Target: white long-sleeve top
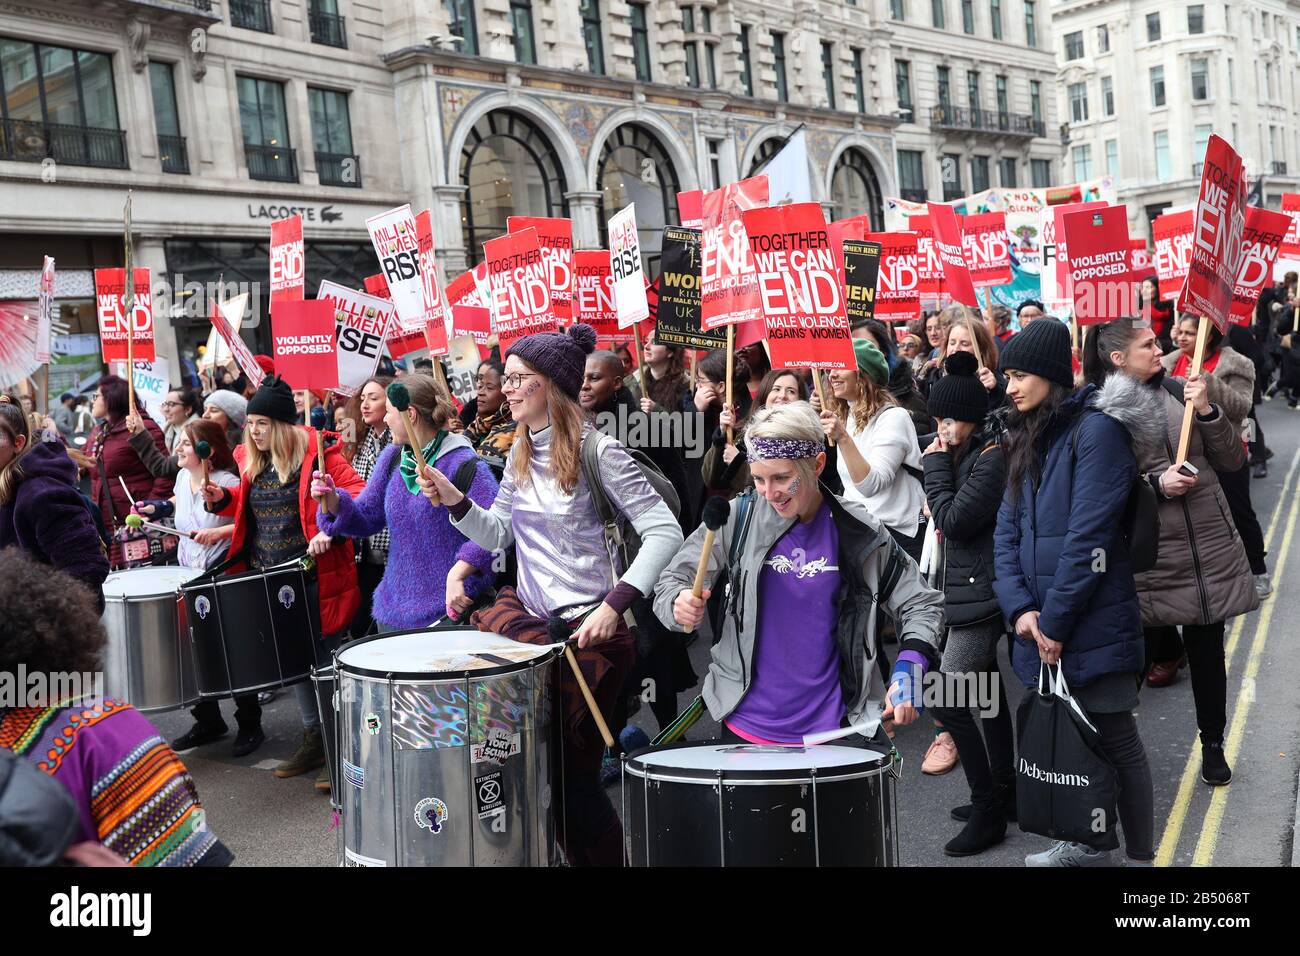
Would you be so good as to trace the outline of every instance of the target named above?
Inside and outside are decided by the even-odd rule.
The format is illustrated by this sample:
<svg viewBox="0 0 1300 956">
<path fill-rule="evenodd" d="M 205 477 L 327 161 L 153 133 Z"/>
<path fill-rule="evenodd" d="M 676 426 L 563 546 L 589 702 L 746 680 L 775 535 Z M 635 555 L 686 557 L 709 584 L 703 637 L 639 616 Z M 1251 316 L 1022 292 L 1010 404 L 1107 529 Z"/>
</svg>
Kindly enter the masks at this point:
<svg viewBox="0 0 1300 956">
<path fill-rule="evenodd" d="M 921 482 L 904 470 L 904 464 L 921 469 L 921 454 L 909 412 L 898 406 L 887 406 L 876 413 L 861 432 L 857 432 L 851 413 L 845 427 L 860 453 L 870 466 L 870 471 L 862 482 L 856 483 L 852 480 L 845 455 L 837 455 L 837 467 L 845 489 L 845 497 L 862 501 L 871 513 L 891 530 L 910 537 L 917 534 L 924 496 Z"/>
</svg>

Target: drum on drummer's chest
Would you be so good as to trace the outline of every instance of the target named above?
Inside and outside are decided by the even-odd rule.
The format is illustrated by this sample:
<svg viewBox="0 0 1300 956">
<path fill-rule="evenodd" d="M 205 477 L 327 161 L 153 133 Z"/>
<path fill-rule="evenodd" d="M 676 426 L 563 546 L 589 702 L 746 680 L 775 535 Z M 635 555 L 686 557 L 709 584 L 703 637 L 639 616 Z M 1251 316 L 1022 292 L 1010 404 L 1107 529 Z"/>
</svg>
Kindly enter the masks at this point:
<svg viewBox="0 0 1300 956">
<path fill-rule="evenodd" d="M 451 628 L 387 634 L 350 643 L 337 652 L 339 781 L 346 864 L 388 866 L 547 866 L 558 858 L 553 808 L 560 779 L 557 650 L 518 642 L 491 633 Z"/>
</svg>

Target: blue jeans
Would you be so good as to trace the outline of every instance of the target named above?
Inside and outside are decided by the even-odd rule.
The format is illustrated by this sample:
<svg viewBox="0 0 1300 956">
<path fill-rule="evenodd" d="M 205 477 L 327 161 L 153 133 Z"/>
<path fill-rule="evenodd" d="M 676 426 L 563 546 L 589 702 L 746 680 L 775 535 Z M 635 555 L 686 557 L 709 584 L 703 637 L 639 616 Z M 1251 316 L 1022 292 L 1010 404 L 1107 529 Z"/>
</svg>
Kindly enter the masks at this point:
<svg viewBox="0 0 1300 956">
<path fill-rule="evenodd" d="M 300 709 L 304 731 L 318 730 L 322 726 L 313 682 L 309 679 L 292 685 Z M 343 642 L 348 633 L 345 629 L 318 642 L 316 649 L 318 667 L 329 664 L 333 653 Z"/>
</svg>

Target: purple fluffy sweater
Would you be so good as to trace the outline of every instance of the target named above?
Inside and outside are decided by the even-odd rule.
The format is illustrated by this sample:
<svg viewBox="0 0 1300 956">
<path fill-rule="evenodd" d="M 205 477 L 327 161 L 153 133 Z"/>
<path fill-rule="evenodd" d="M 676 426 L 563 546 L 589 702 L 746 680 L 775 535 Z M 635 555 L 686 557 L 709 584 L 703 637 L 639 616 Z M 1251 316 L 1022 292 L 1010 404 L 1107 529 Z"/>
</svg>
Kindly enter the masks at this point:
<svg viewBox="0 0 1300 956">
<path fill-rule="evenodd" d="M 460 559 L 482 569 L 491 569 L 492 554 L 469 540 L 452 526 L 445 506 L 434 506 L 422 495 L 409 492 L 398 469 L 401 446 L 395 443 L 383 450 L 362 495 L 355 500 L 345 491 L 339 490 L 339 511 L 335 517 L 318 510 L 317 527 L 331 535 L 364 538 L 388 526 L 392 540 L 383 577 L 374 595 L 373 617 L 385 627 L 400 630 L 422 628 L 445 615 L 445 587 L 448 571 Z M 434 465 L 452 480 L 463 461 L 476 457 L 466 440 L 457 434 L 446 438 L 443 451 Z M 487 465 L 480 461 L 467 496 L 483 508 L 490 508 L 499 486 Z M 472 576 L 466 583 L 466 593 L 474 598 L 489 584 L 491 571 Z"/>
</svg>

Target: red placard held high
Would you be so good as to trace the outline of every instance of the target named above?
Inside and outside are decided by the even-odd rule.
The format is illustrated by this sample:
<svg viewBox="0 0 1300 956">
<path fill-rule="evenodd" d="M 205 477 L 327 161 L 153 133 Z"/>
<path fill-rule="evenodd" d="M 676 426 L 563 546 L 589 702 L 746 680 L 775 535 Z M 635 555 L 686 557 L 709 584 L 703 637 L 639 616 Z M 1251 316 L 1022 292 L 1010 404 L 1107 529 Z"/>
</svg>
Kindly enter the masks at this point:
<svg viewBox="0 0 1300 956">
<path fill-rule="evenodd" d="M 979 304 L 966 260 L 961 227 L 952 206 L 931 202 L 928 205 L 930 219 L 934 229 L 934 240 L 943 268 L 944 291 L 959 303 L 978 309 Z"/>
</svg>

